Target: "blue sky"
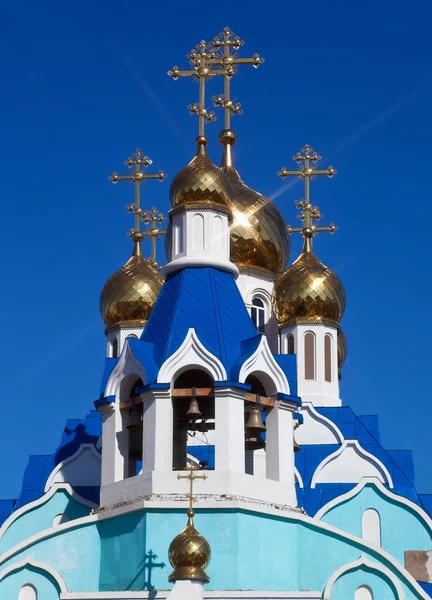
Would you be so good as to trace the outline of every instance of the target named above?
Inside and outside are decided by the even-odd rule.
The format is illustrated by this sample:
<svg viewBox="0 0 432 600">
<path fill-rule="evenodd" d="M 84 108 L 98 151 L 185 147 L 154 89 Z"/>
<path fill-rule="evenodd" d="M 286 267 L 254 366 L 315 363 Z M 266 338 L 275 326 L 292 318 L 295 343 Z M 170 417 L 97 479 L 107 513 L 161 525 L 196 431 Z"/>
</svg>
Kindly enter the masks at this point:
<svg viewBox="0 0 432 600">
<path fill-rule="evenodd" d="M 267 60 L 260 69 L 244 68 L 233 83 L 233 96 L 242 102 L 245 114 L 232 121 L 237 134 L 236 159 L 241 176 L 251 186 L 272 197 L 289 222 L 296 223 L 294 201 L 303 195 L 300 183 L 277 195 L 282 183 L 275 173 L 307 142 L 340 171 L 334 179 L 313 182 L 311 197 L 325 215 L 323 222 L 334 221 L 341 229 L 333 236 L 323 234 L 314 242 L 317 255 L 341 276 L 348 300 L 343 326 L 350 346 L 342 380 L 342 398 L 359 414 L 379 414 L 383 445 L 389 449 L 413 449 L 419 492 L 432 492 L 430 477 L 431 443 L 430 343 L 431 329 L 428 310 L 431 293 L 428 168 L 432 127 L 432 48 L 430 41 L 431 4 L 425 0 L 409 5 L 400 1 L 309 3 L 223 1 L 206 5 L 173 2 L 140 4 L 116 0 L 85 2 L 25 2 L 2 6 L 1 33 L 0 156 L 2 211 L 0 226 L 2 343 L 0 445 L 1 457 L 0 497 L 17 497 L 28 455 L 51 453 L 58 443 L 66 417 L 84 417 L 98 395 L 104 357 L 104 329 L 98 310 L 99 293 L 106 279 L 129 258 L 132 244 L 124 233 L 134 224 L 123 206 L 133 200 L 133 189 L 125 184 L 112 187 L 107 178 L 138 146 L 152 157 L 155 170 L 164 169 L 169 175 L 168 182 L 146 184 L 144 205 L 167 211 L 169 181 L 192 157 L 197 124 L 184 107 L 197 100 L 197 86 L 187 80 L 172 81 L 165 73 L 175 64 L 186 66 L 185 54 L 202 39 L 210 39 L 227 24 L 247 41 L 243 54 L 260 53 Z M 221 116 L 207 128 L 210 157 L 220 160 L 217 136 L 224 123 Z M 214 81 L 208 93 L 221 92 L 221 81 Z M 293 239 L 293 259 L 299 251 L 299 239 Z"/>
</svg>

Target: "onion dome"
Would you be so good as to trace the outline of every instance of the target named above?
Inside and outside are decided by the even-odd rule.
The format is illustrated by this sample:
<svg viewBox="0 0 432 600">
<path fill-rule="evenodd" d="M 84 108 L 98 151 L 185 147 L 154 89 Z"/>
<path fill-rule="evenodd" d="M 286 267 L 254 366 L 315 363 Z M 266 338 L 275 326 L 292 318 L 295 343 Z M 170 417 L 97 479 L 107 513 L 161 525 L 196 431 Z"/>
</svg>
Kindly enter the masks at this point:
<svg viewBox="0 0 432 600">
<path fill-rule="evenodd" d="M 311 250 L 306 246 L 298 258 L 284 273 L 276 283 L 274 291 L 274 309 L 277 318 L 281 324 L 294 319 L 314 322 L 328 320 L 339 322 L 344 312 L 346 299 L 343 286 L 338 276 L 319 260 Z"/>
<path fill-rule="evenodd" d="M 146 321 L 149 317 L 163 283 L 162 277 L 142 255 L 139 241 L 133 237 L 135 244 L 134 252 L 131 258 L 107 280 L 102 290 L 100 298 L 100 307 L 101 315 L 106 325 L 110 326 L 123 321 Z"/>
<path fill-rule="evenodd" d="M 231 130 L 223 130 L 220 135 L 220 140 L 224 148 L 222 164 L 222 169 L 230 182 L 232 190 L 232 201 L 231 206 L 233 219 L 230 226 L 231 242 L 231 260 L 243 271 L 248 267 L 257 270 L 264 269 L 279 275 L 284 269 L 289 257 L 290 242 L 286 223 L 282 214 L 272 202 L 264 196 L 246 185 L 233 165 L 232 152 L 232 146 L 235 142 L 235 133 Z"/>
<path fill-rule="evenodd" d="M 169 577 L 169 582 L 174 582 L 178 580 L 195 580 L 205 582 L 209 582 L 209 577 L 205 570 L 210 561 L 211 555 L 211 549 L 209 544 L 205 538 L 196 529 L 193 522 L 194 511 L 191 508 L 188 512 L 188 523 L 184 530 L 174 538 L 169 547 L 169 560 L 174 570 Z"/>
<path fill-rule="evenodd" d="M 206 151 L 207 139 L 203 136 L 198 136 L 197 141 L 198 148 L 196 154 L 190 163 L 175 176 L 170 187 L 170 195 L 171 203 L 174 208 L 180 206 L 190 203 L 201 203 L 221 205 L 225 207 L 230 207 L 231 201 L 231 193 L 229 181 L 223 171 L 214 164 L 208 156 Z"/>
</svg>

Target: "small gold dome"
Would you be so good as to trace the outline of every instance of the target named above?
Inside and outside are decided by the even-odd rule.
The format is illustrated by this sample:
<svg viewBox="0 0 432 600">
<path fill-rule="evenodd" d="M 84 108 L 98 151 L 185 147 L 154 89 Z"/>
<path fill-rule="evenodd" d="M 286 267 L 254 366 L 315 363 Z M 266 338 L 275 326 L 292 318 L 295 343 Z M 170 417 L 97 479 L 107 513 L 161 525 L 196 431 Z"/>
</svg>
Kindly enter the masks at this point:
<svg viewBox="0 0 432 600">
<path fill-rule="evenodd" d="M 306 319 L 310 321 L 319 321 L 325 319 L 339 322 L 342 317 L 345 307 L 345 293 L 342 283 L 335 273 L 326 266 L 310 251 L 303 251 L 297 259 L 284 273 L 276 283 L 274 291 L 274 307 L 276 316 L 279 322 L 283 323 L 293 319 Z"/>
<path fill-rule="evenodd" d="M 222 169 L 226 174 L 232 189 L 232 201 L 231 206 L 233 219 L 230 227 L 231 241 L 231 260 L 238 266 L 256 267 L 266 269 L 276 274 L 280 274 L 284 270 L 289 258 L 290 243 L 285 220 L 282 214 L 272 202 L 261 194 L 246 185 L 233 165 L 232 154 L 232 146 L 235 142 L 235 133 L 230 130 L 223 130 L 220 135 L 220 140 L 224 148 L 222 164 Z"/>
<path fill-rule="evenodd" d="M 198 149 L 196 154 L 190 163 L 175 176 L 170 187 L 170 197 L 172 206 L 175 207 L 190 203 L 206 203 L 217 204 L 229 207 L 231 203 L 231 193 L 229 181 L 221 169 L 216 166 L 207 155 L 205 147 L 207 143 L 206 138 L 202 136 L 197 138 Z"/>
<path fill-rule="evenodd" d="M 140 253 L 131 257 L 126 264 L 113 274 L 107 281 L 102 290 L 100 298 L 100 309 L 103 320 L 108 327 L 121 321 L 144 320 L 148 319 L 163 283 L 162 277 L 153 269 L 148 261 L 141 256 Z"/>
<path fill-rule="evenodd" d="M 340 326 L 338 330 L 337 341 L 337 350 L 338 362 L 339 376 L 341 379 L 341 369 L 345 361 L 347 353 L 347 342 L 346 337 L 342 329 Z"/>
<path fill-rule="evenodd" d="M 193 522 L 194 511 L 190 509 L 188 512 L 188 523 L 184 530 L 174 538 L 169 547 L 168 553 L 170 562 L 174 570 L 169 577 L 169 582 L 174 582 L 178 580 L 198 580 L 204 582 L 209 582 L 209 577 L 205 570 L 210 561 L 211 555 L 211 548 L 207 541 L 196 529 Z"/>
</svg>

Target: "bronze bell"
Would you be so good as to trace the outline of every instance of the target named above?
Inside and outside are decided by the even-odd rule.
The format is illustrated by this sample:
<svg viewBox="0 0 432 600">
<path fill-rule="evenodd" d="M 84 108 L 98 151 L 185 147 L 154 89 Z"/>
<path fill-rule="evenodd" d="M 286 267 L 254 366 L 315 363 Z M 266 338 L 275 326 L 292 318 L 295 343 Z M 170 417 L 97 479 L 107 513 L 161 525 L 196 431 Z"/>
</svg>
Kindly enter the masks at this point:
<svg viewBox="0 0 432 600">
<path fill-rule="evenodd" d="M 128 421 L 127 429 L 132 432 L 133 431 L 137 431 L 140 429 L 141 425 L 141 416 L 139 412 L 135 409 L 130 410 L 129 419 L 129 423 Z"/>
<path fill-rule="evenodd" d="M 246 424 L 245 428 L 247 432 L 247 437 L 257 437 L 262 432 L 266 432 L 266 427 L 262 421 L 261 412 L 257 406 L 255 406 L 250 409 L 248 420 Z"/>
<path fill-rule="evenodd" d="M 248 451 L 252 451 L 261 449 L 265 448 L 265 442 L 262 438 L 258 436 L 259 437 L 252 437 L 246 438 L 245 443 L 245 450 Z"/>
<path fill-rule="evenodd" d="M 186 418 L 190 419 L 191 420 L 195 420 L 201 418 L 202 418 L 202 413 L 200 412 L 198 403 L 196 399 L 196 388 L 192 387 L 192 399 L 190 403 L 189 408 L 186 414 Z"/>
<path fill-rule="evenodd" d="M 294 452 L 296 452 L 300 451 L 301 447 L 300 446 L 297 442 L 294 434 L 293 439 L 293 444 Z"/>
</svg>

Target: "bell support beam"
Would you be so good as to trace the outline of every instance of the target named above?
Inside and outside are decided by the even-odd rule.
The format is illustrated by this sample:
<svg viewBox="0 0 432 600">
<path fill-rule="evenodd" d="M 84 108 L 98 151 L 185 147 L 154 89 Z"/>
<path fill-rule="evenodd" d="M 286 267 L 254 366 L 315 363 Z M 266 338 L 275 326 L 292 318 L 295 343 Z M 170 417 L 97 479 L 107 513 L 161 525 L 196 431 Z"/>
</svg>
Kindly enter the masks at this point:
<svg viewBox="0 0 432 600">
<path fill-rule="evenodd" d="M 275 402 L 272 398 L 263 396 L 258 396 L 255 394 L 249 393 L 245 393 L 244 400 L 249 403 L 256 402 L 263 406 L 273 407 Z M 187 398 L 192 397 L 192 388 L 181 388 L 179 389 L 172 389 L 171 394 L 172 398 Z M 139 396 L 135 396 L 120 402 L 120 406 L 121 410 L 130 408 L 143 402 L 142 398 Z M 214 388 L 196 388 L 196 397 L 205 398 L 214 397 Z"/>
</svg>

